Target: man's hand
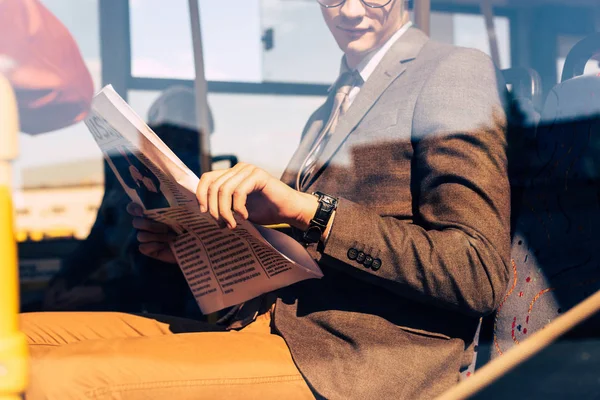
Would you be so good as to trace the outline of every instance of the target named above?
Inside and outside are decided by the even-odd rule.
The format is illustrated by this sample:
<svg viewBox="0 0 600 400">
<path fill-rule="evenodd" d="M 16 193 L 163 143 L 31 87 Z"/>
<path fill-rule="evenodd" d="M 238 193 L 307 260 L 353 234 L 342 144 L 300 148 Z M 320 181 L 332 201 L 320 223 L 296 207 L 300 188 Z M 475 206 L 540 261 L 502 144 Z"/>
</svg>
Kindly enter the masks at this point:
<svg viewBox="0 0 600 400">
<path fill-rule="evenodd" d="M 177 264 L 176 259 L 170 247 L 169 243 L 174 240 L 175 236 L 170 230 L 168 226 L 143 217 L 143 209 L 137 204 L 132 202 L 127 205 L 127 212 L 134 217 L 132 224 L 134 228 L 138 230 L 137 238 L 140 243 L 139 247 L 139 251 L 146 256 L 168 263 Z"/>
<path fill-rule="evenodd" d="M 201 212 L 208 212 L 217 221 L 225 224 L 232 229 L 238 226 L 234 217 L 234 212 L 246 220 L 263 225 L 283 223 L 289 224 L 301 230 L 306 230 L 318 207 L 318 201 L 316 197 L 302 192 L 296 191 L 258 167 L 244 163 L 240 163 L 231 169 L 208 172 L 202 175 L 196 193 Z"/>
<path fill-rule="evenodd" d="M 67 289 L 66 281 L 62 278 L 57 278 L 47 289 L 43 304 L 42 309 L 46 311 L 61 311 L 72 310 L 79 306 L 82 306 L 99 303 L 105 299 L 104 293 L 102 287 L 98 286 L 77 286 L 71 289 Z"/>
<path fill-rule="evenodd" d="M 261 225 L 286 223 L 304 231 L 307 228 L 318 207 L 318 201 L 315 196 L 297 191 L 255 166 L 243 163 L 239 163 L 231 169 L 208 172 L 202 175 L 196 192 L 201 212 L 209 212 L 214 219 L 232 229 L 237 226 L 234 212 L 244 219 Z M 168 244 L 175 238 L 168 226 L 143 217 L 143 209 L 135 203 L 130 203 L 127 207 L 128 213 L 134 216 L 133 227 L 139 231 L 137 237 L 140 243 L 139 250 L 144 255 L 168 263 L 176 263 L 176 259 Z"/>
<path fill-rule="evenodd" d="M 59 295 L 56 300 L 55 309 L 60 310 L 72 310 L 77 308 L 102 302 L 105 298 L 105 294 L 102 287 L 98 285 L 92 286 L 77 286 Z"/>
</svg>

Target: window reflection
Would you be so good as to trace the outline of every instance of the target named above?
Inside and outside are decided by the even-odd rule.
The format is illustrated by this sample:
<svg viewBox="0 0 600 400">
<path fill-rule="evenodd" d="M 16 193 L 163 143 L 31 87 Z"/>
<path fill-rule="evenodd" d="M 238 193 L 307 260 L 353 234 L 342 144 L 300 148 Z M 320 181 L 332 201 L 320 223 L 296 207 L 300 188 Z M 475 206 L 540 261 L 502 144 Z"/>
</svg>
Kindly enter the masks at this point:
<svg viewBox="0 0 600 400">
<path fill-rule="evenodd" d="M 458 13 L 432 12 L 431 19 L 431 38 L 438 41 L 464 47 L 473 48 L 477 49 L 491 56 L 490 46 L 484 19 L 483 15 Z M 500 56 L 500 68 L 505 69 L 511 67 L 510 24 L 509 18 L 498 16 L 494 18 L 494 23 L 498 44 Z"/>
<path fill-rule="evenodd" d="M 324 101 L 324 97 L 316 96 L 288 96 L 221 94 L 211 93 L 209 97 L 209 104 L 214 116 L 215 130 L 211 137 L 211 151 L 213 155 L 234 154 L 241 161 L 254 164 L 266 170 L 274 176 L 281 176 L 299 141 L 304 124 L 312 112 Z M 132 107 L 142 118 L 146 118 L 147 111 L 161 93 L 154 91 L 129 91 L 129 101 Z"/>
<path fill-rule="evenodd" d="M 102 197 L 104 180 L 102 169 L 102 155 L 84 124 L 80 123 L 70 127 L 34 137 L 21 133 L 19 140 L 19 158 L 14 164 L 15 208 L 29 212 L 16 214 L 17 237 L 21 240 L 39 240 L 49 237 L 69 237 L 86 238 L 95 217 L 84 211 L 89 207 L 97 207 Z M 98 0 L 83 0 L 75 2 L 68 0 L 42 0 L 43 4 L 67 27 L 78 44 L 86 64 L 91 74 L 96 91 L 101 87 L 101 67 L 98 31 Z M 52 212 L 54 205 L 63 210 L 60 212 Z"/>
</svg>

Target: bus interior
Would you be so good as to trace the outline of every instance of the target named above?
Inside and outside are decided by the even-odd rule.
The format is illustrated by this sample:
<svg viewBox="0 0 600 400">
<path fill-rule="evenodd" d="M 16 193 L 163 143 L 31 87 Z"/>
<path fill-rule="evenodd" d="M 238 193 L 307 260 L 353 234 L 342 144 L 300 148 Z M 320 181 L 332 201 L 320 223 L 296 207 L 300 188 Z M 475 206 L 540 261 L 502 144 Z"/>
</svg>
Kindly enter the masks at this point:
<svg viewBox="0 0 600 400">
<path fill-rule="evenodd" d="M 77 42 L 94 82 L 96 92 L 109 83 L 195 173 L 233 166 L 239 161 L 254 164 L 279 177 L 300 139 L 304 122 L 323 101 L 338 72 L 341 53 L 322 22 L 318 3 L 313 0 L 230 0 L 226 2 L 164 0 L 41 0 L 70 31 Z M 516 276 L 504 307 L 482 321 L 473 368 L 465 374 L 469 376 L 512 345 L 527 338 L 527 327 L 533 307 L 555 307 L 545 315 L 560 315 L 600 289 L 600 265 L 597 220 L 600 215 L 600 166 L 596 160 L 600 142 L 600 3 L 595 0 L 411 0 L 412 21 L 435 40 L 478 49 L 490 55 L 503 75 L 521 120 L 510 136 L 509 153 L 513 212 L 512 247 L 513 265 L 519 262 L 520 280 Z M 181 274 L 139 254 L 125 207 L 129 201 L 82 122 L 70 127 L 34 137 L 19 133 L 20 156 L 13 164 L 12 193 L 18 246 L 20 311 L 79 310 L 161 313 L 215 321 L 220 315 L 202 316 Z M 600 319 L 597 315 L 479 393 L 475 398 L 600 398 Z M 549 290 L 532 295 L 529 310 L 516 311 L 508 306 L 513 298 L 528 297 L 526 279 L 547 279 Z M 533 163 L 542 161 L 555 168 L 539 168 L 541 176 L 560 183 L 531 194 L 529 172 Z M 86 293 L 59 304 L 48 300 L 47 291 L 54 284 L 67 291 L 80 286 Z M 526 264 L 543 246 L 558 248 L 552 257 L 563 264 L 545 273 L 542 259 Z M 533 305 L 548 292 L 554 293 L 554 301 Z M 542 131 L 554 132 L 540 140 Z"/>
</svg>

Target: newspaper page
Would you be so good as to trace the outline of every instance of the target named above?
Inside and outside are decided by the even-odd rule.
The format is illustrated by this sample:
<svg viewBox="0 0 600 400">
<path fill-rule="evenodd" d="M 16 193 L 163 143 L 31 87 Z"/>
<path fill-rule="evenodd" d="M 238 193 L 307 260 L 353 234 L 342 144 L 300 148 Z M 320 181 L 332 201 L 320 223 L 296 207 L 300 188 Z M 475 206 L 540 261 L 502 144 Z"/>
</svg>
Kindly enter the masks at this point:
<svg viewBox="0 0 600 400">
<path fill-rule="evenodd" d="M 235 305 L 260 295 L 306 279 L 323 277 L 322 273 L 317 264 L 301 245 L 289 237 L 277 231 L 254 225 L 247 221 L 238 221 L 238 227 L 232 230 L 220 227 L 210 214 L 200 212 L 195 193 L 199 180 L 111 87 L 107 86 L 94 97 L 90 114 L 85 122 L 104 155 L 107 162 L 126 192 L 133 201 L 142 206 L 146 217 L 168 225 L 176 234 L 176 238 L 169 244 L 202 312 L 207 314 Z"/>
</svg>

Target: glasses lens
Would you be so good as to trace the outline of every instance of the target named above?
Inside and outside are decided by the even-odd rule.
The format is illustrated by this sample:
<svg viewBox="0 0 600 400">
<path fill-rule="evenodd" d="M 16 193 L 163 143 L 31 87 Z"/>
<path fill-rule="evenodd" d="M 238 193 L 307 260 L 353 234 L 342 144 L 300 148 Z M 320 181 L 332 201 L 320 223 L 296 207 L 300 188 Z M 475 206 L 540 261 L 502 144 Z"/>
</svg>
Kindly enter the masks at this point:
<svg viewBox="0 0 600 400">
<path fill-rule="evenodd" d="M 317 0 L 317 2 L 321 5 L 325 7 L 336 7 L 342 4 L 345 0 Z"/>
<path fill-rule="evenodd" d="M 390 3 L 393 0 L 364 0 L 363 2 L 368 6 L 374 8 L 378 8 L 383 7 Z"/>
</svg>

